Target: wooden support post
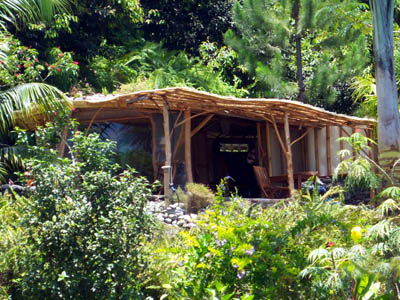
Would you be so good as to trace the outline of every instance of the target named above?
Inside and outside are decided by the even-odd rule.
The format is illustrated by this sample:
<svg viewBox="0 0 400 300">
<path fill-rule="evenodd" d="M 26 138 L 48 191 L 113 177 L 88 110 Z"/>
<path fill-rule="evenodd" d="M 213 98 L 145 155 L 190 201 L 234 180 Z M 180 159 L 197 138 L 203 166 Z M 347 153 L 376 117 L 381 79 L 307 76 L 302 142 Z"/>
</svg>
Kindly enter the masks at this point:
<svg viewBox="0 0 400 300">
<path fill-rule="evenodd" d="M 68 136 L 68 128 L 66 128 L 63 133 L 60 143 L 58 146 L 58 155 L 59 157 L 63 157 L 64 155 L 66 145 Z"/>
<path fill-rule="evenodd" d="M 340 126 L 339 131 L 339 137 L 342 138 L 343 136 L 343 128 L 344 127 Z M 340 150 L 341 152 L 344 148 L 344 141 L 342 140 L 340 140 Z M 342 156 L 340 156 L 340 160 L 342 163 L 343 159 Z"/>
<path fill-rule="evenodd" d="M 302 166 L 303 170 L 307 170 L 308 169 L 307 167 L 307 163 L 306 146 L 306 140 L 305 138 L 301 140 L 301 146 L 302 162 Z"/>
<path fill-rule="evenodd" d="M 354 146 L 352 148 L 352 154 L 355 161 L 356 158 L 356 152 Z M 356 132 L 355 128 L 352 128 L 352 134 L 356 133 Z"/>
<path fill-rule="evenodd" d="M 319 130 L 318 128 L 314 128 L 314 132 L 315 150 L 316 167 L 316 171 L 320 172 L 320 168 L 319 153 L 319 140 L 318 133 L 319 135 Z"/>
<path fill-rule="evenodd" d="M 281 166 L 281 174 L 284 174 L 283 165 L 284 165 L 283 160 L 282 153 L 284 153 L 286 159 L 286 153 L 287 151 L 280 134 L 280 132 L 278 128 L 274 117 L 272 116 L 271 115 L 272 119 L 272 123 L 278 140 L 281 146 L 280 158 Z"/>
<path fill-rule="evenodd" d="M 266 146 L 267 156 L 266 161 L 267 165 L 266 166 L 269 172 L 269 175 L 272 176 L 272 167 L 271 150 L 271 142 L 270 127 L 268 122 L 266 122 Z"/>
<path fill-rule="evenodd" d="M 293 197 L 295 188 L 294 187 L 293 163 L 292 158 L 291 144 L 290 137 L 290 131 L 288 118 L 288 114 L 286 113 L 285 112 L 284 125 L 285 134 L 286 142 L 286 146 L 287 150 L 286 155 L 287 162 L 288 180 L 290 195 L 291 197 L 292 195 Z"/>
<path fill-rule="evenodd" d="M 185 128 L 184 126 L 185 134 L 184 142 L 185 146 L 185 162 L 187 179 L 187 183 L 192 183 L 193 181 L 192 165 L 191 154 L 191 121 L 187 121 L 189 122 L 185 122 Z M 189 119 L 191 114 L 191 113 L 190 109 L 186 109 L 184 113 L 184 119 Z"/>
<path fill-rule="evenodd" d="M 286 174 L 285 169 L 286 154 L 286 150 L 281 150 L 279 154 L 280 154 L 280 174 L 282 175 Z M 285 156 L 285 160 L 284 158 Z"/>
<path fill-rule="evenodd" d="M 259 165 L 261 166 L 265 165 L 263 163 L 263 156 L 261 134 L 261 124 L 258 122 L 256 123 L 257 127 L 257 135 L 258 153 L 258 157 Z"/>
<path fill-rule="evenodd" d="M 175 167 L 176 165 L 176 157 L 180 147 L 183 143 L 184 137 L 184 129 L 181 129 L 179 136 L 175 144 L 172 156 L 172 161 L 173 165 L 174 165 L 172 178 L 173 182 L 175 181 L 176 173 L 177 168 Z"/>
<path fill-rule="evenodd" d="M 331 155 L 331 139 L 330 130 L 330 126 L 327 126 L 326 129 L 326 140 L 327 158 L 327 164 L 328 176 L 332 176 L 332 172 Z"/>
<path fill-rule="evenodd" d="M 157 180 L 158 170 L 158 164 L 156 156 L 156 132 L 155 123 L 153 119 L 153 116 L 150 116 L 150 121 L 152 129 L 152 157 L 153 175 L 153 179 L 154 181 Z"/>
<path fill-rule="evenodd" d="M 163 167 L 164 181 L 164 189 L 165 205 L 168 206 L 170 202 L 171 194 L 170 184 L 171 180 L 171 146 L 170 131 L 169 116 L 169 112 L 168 107 L 166 102 L 164 102 L 163 107 L 163 121 L 164 129 L 165 151 L 165 164 Z"/>
</svg>

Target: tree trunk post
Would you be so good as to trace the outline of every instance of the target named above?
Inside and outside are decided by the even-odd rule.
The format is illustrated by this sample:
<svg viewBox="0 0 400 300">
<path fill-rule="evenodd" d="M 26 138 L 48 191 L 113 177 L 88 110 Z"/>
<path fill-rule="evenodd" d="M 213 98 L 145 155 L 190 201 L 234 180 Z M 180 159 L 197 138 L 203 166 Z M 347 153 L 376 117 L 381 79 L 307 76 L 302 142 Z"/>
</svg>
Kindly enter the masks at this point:
<svg viewBox="0 0 400 300">
<path fill-rule="evenodd" d="M 171 194 L 170 182 L 171 182 L 171 146 L 170 134 L 169 113 L 168 106 L 166 102 L 164 102 L 163 107 L 163 121 L 164 129 L 165 151 L 165 165 L 161 168 L 163 168 L 164 179 L 163 181 L 164 185 L 164 189 L 165 205 L 168 206 L 170 202 Z"/>
<path fill-rule="evenodd" d="M 184 127 L 185 133 L 184 143 L 185 145 L 185 163 L 186 167 L 187 183 L 192 183 L 193 181 L 192 165 L 191 156 L 191 122 L 190 118 L 191 114 L 191 110 L 189 108 L 185 110 L 184 115 L 184 119 L 189 121 L 185 121 L 185 129 Z"/>
<path fill-rule="evenodd" d="M 293 167 L 292 154 L 291 147 L 290 134 L 290 130 L 288 118 L 288 114 L 286 113 L 285 113 L 284 124 L 285 135 L 286 141 L 286 152 L 288 181 L 290 194 L 291 197 L 294 196 L 294 182 Z"/>
</svg>

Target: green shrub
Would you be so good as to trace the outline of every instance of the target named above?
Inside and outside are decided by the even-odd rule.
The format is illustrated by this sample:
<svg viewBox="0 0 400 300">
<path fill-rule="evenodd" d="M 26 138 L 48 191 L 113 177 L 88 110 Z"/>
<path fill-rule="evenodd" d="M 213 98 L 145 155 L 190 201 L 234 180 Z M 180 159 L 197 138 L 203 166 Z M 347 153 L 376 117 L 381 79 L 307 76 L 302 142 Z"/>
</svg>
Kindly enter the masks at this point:
<svg viewBox="0 0 400 300">
<path fill-rule="evenodd" d="M 28 236 L 31 251 L 24 260 L 25 272 L 18 282 L 22 297 L 32 299 L 136 299 L 140 297 L 137 276 L 143 263 L 140 249 L 145 238 L 150 232 L 150 220 L 144 209 L 147 199 L 151 192 L 147 180 L 143 177 L 138 177 L 132 168 L 121 173 L 118 165 L 113 162 L 115 146 L 113 142 L 102 142 L 97 133 L 86 136 L 78 131 L 70 140 L 70 158 L 60 158 L 54 150 L 49 150 L 49 146 L 59 141 L 59 129 L 49 126 L 36 131 L 36 146 L 27 145 L 28 137 L 26 133 L 21 133 L 20 143 L 28 146 L 30 157 L 27 162 L 29 184 L 33 185 L 34 189 L 30 195 L 31 200 L 25 213 L 24 222 L 29 228 Z M 69 126 L 74 129 L 75 124 Z"/>
<path fill-rule="evenodd" d="M 400 299 L 400 228 L 399 224 L 400 208 L 400 189 L 395 170 L 400 160 L 396 161 L 389 172 L 368 157 L 365 153 L 369 148 L 366 142 L 371 141 L 357 132 L 349 137 L 341 138 L 353 146 L 358 156 L 345 159 L 339 166 L 335 173 L 347 171 L 348 175 L 345 180 L 345 187 L 351 190 L 355 187 L 373 189 L 383 183 L 389 185 L 377 197 L 384 200 L 379 207 L 375 208 L 360 207 L 369 218 L 359 218 L 353 222 L 352 237 L 353 241 L 348 241 L 344 244 L 337 244 L 337 238 L 332 240 L 330 249 L 320 247 L 311 251 L 308 258 L 310 265 L 301 272 L 301 276 L 312 280 L 313 298 L 324 299 Z M 374 173 L 372 167 L 376 168 L 379 173 Z M 340 153 L 350 155 L 348 150 Z"/>
<path fill-rule="evenodd" d="M 27 206 L 27 199 L 16 194 L 14 193 L 0 196 L 0 299 L 7 299 L 9 294 L 12 294 L 14 288 L 13 281 L 15 279 L 19 276 L 23 269 L 20 264 L 21 259 L 24 257 L 27 249 L 27 228 L 21 225 L 21 220 Z"/>
<path fill-rule="evenodd" d="M 205 208 L 215 202 L 215 197 L 213 193 L 209 188 L 202 184 L 192 183 L 188 183 L 186 186 L 186 192 L 187 190 L 186 196 L 184 199 L 185 211 L 188 213 L 199 213 L 200 209 Z"/>
<path fill-rule="evenodd" d="M 372 169 L 378 165 L 374 161 L 369 158 L 367 154 L 371 149 L 368 145 L 368 143 L 375 143 L 373 140 L 366 137 L 360 133 L 356 132 L 349 137 L 343 137 L 338 140 L 344 141 L 354 149 L 355 155 L 352 154 L 350 150 L 347 149 L 339 151 L 338 154 L 342 160 L 334 171 L 334 179 L 338 181 L 339 175 L 343 176 L 345 172 L 347 175 L 344 180 L 346 190 L 350 192 L 359 191 L 367 191 L 375 189 L 380 185 L 380 177 Z"/>
<path fill-rule="evenodd" d="M 264 299 L 324 299 L 314 290 L 316 286 L 308 279 L 299 277 L 299 272 L 307 267 L 307 257 L 312 250 L 318 247 L 327 247 L 334 240 L 337 247 L 346 247 L 352 243 L 350 235 L 351 228 L 355 225 L 365 226 L 375 220 L 376 215 L 365 207 L 347 206 L 342 204 L 339 198 L 330 199 L 341 190 L 334 188 L 328 194 L 321 196 L 316 193 L 303 195 L 287 204 L 282 203 L 263 209 L 242 200 L 232 194 L 231 201 L 222 203 L 225 179 L 218 189 L 215 204 L 207 209 L 197 222 L 198 227 L 188 231 L 181 231 L 178 236 L 159 234 L 160 238 L 147 245 L 152 261 L 145 274 L 148 284 L 147 293 L 156 298 L 165 295 L 170 299 Z"/>
</svg>

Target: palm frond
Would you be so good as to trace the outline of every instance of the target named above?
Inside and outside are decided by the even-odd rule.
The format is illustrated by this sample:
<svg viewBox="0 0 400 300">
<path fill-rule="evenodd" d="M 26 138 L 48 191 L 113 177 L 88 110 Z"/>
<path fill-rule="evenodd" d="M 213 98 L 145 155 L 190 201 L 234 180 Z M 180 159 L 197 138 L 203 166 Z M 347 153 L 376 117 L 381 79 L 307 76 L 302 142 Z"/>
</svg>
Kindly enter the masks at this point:
<svg viewBox="0 0 400 300">
<path fill-rule="evenodd" d="M 326 259 L 328 256 L 329 258 L 329 251 L 325 249 L 321 248 L 319 248 L 312 251 L 311 252 L 308 257 L 308 260 L 312 263 L 314 263 L 319 260 Z"/>
<path fill-rule="evenodd" d="M 384 220 L 374 225 L 370 228 L 369 229 L 367 235 L 371 238 L 377 240 L 386 238 L 391 234 L 392 230 L 392 222 L 389 220 Z"/>
<path fill-rule="evenodd" d="M 25 23 L 43 21 L 50 21 L 53 16 L 58 13 L 67 12 L 70 10 L 72 4 L 72 0 L 2 0 L 0 3 L 0 20 L 4 23 L 4 22 L 16 24 L 18 19 Z"/>
<path fill-rule="evenodd" d="M 15 124 L 17 113 L 19 118 L 34 118 L 36 114 L 47 114 L 51 112 L 63 110 L 71 105 L 70 102 L 61 91 L 56 88 L 46 84 L 40 83 L 30 83 L 26 84 L 20 85 L 0 93 L 0 128 L 5 129 L 11 124 Z"/>
<path fill-rule="evenodd" d="M 400 209 L 400 207 L 398 206 L 396 201 L 391 198 L 390 198 L 386 200 L 378 207 L 383 217 L 388 215 L 390 212 L 399 211 Z"/>
</svg>

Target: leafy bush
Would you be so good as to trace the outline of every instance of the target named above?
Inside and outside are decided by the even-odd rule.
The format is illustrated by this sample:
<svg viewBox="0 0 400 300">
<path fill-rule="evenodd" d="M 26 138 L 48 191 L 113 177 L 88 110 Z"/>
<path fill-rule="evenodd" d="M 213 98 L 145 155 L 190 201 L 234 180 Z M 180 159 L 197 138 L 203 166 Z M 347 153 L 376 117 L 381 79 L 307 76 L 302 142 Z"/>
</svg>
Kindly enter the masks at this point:
<svg viewBox="0 0 400 300">
<path fill-rule="evenodd" d="M 17 278 L 23 269 L 19 264 L 21 257 L 23 257 L 27 249 L 27 228 L 21 225 L 21 220 L 27 206 L 27 199 L 16 194 L 13 193 L 0 196 L 0 299 L 6 299 L 8 294 L 12 294 L 14 287 L 12 281 Z"/>
<path fill-rule="evenodd" d="M 29 234 L 30 253 L 23 261 L 26 271 L 18 283 L 23 297 L 33 299 L 129 299 L 139 297 L 137 275 L 142 266 L 141 245 L 144 239 L 150 232 L 150 220 L 144 209 L 147 198 L 151 191 L 145 177 L 137 177 L 133 169 L 129 169 L 120 174 L 120 167 L 113 162 L 115 144 L 111 142 L 102 142 L 97 134 L 85 135 L 81 132 L 76 132 L 70 140 L 69 152 L 70 158 L 60 158 L 54 150 L 49 150 L 50 146 L 60 141 L 61 133 L 57 127 L 49 126 L 45 128 L 39 128 L 36 134 L 36 146 L 29 145 L 28 133 L 20 132 L 20 143 L 28 147 L 27 173 L 26 184 L 34 187 L 23 222 L 29 227 Z M 74 128 L 77 124 L 70 124 L 70 129 Z"/>
<path fill-rule="evenodd" d="M 191 87 L 213 93 L 224 95 L 228 95 L 243 96 L 246 91 L 237 87 L 239 82 L 229 83 L 224 79 L 223 69 L 219 70 L 215 69 L 215 61 L 213 60 L 206 64 L 198 59 L 189 57 L 185 52 L 169 51 L 163 48 L 161 44 L 150 43 L 146 43 L 143 48 L 133 51 L 125 56 L 123 60 L 127 66 L 137 71 L 138 76 L 132 79 L 130 84 L 122 86 L 121 89 L 127 92 L 137 90 L 137 86 L 149 89 L 182 86 Z"/>
<path fill-rule="evenodd" d="M 186 186 L 187 193 L 185 199 L 184 198 L 185 211 L 189 213 L 198 213 L 201 209 L 206 207 L 214 203 L 215 197 L 212 191 L 203 184 L 192 183 L 188 183 Z"/>
<path fill-rule="evenodd" d="M 146 272 L 152 297 L 166 295 L 171 299 L 231 299 L 246 298 L 253 299 L 309 299 L 311 295 L 315 295 L 311 282 L 298 276 L 299 272 L 307 266 L 306 258 L 312 249 L 326 245 L 334 240 L 338 246 L 345 246 L 351 243 L 350 232 L 354 224 L 366 225 L 371 219 L 370 211 L 360 207 L 342 205 L 340 199 L 330 200 L 338 191 L 337 187 L 322 197 L 317 194 L 305 194 L 287 204 L 282 203 L 263 209 L 259 206 L 252 205 L 233 195 L 231 201 L 222 203 L 224 193 L 223 187 L 219 187 L 216 199 L 217 203 L 204 212 L 197 223 L 198 227 L 189 231 L 181 231 L 177 237 L 159 235 L 158 239 L 148 246 L 152 262 Z"/>
<path fill-rule="evenodd" d="M 347 170 L 348 174 L 345 183 L 348 188 L 360 187 L 371 188 L 379 187 L 378 183 L 383 182 L 389 185 L 377 197 L 384 200 L 380 206 L 374 209 L 366 209 L 371 217 L 366 221 L 360 218 L 352 230 L 352 242 L 332 247 L 336 244 L 333 239 L 330 249 L 317 248 L 312 251 L 309 256 L 310 265 L 301 272 L 302 277 L 312 279 L 314 297 L 321 299 L 400 299 L 400 270 L 399 266 L 400 246 L 400 228 L 399 224 L 400 208 L 400 190 L 395 175 L 395 169 L 400 160 L 396 161 L 393 166 L 391 172 L 388 172 L 366 156 L 363 152 L 368 149 L 367 145 L 368 139 L 359 133 L 344 139 L 353 146 L 358 156 L 357 158 L 350 158 L 343 161 L 336 172 Z M 379 170 L 378 175 L 371 171 L 372 166 Z"/>
<path fill-rule="evenodd" d="M 12 36 L 0 34 L 0 50 L 6 54 L 0 61 L 0 81 L 2 85 L 2 89 L 13 87 L 19 84 L 33 82 L 47 82 L 55 85 L 62 90 L 66 91 L 76 82 L 78 74 L 79 66 L 78 62 L 73 60 L 72 52 L 64 52 L 60 49 L 55 47 L 49 49 L 48 61 L 42 61 L 37 49 L 22 45 L 20 41 Z"/>
<path fill-rule="evenodd" d="M 373 171 L 373 167 L 378 165 L 366 155 L 370 150 L 368 143 L 374 144 L 375 142 L 358 132 L 357 132 L 348 137 L 343 137 L 338 139 L 344 141 L 354 149 L 355 155 L 352 154 L 350 150 L 347 149 L 339 151 L 339 155 L 342 159 L 334 173 L 334 179 L 338 180 L 339 175 L 343 176 L 346 171 L 347 175 L 344 180 L 346 190 L 353 192 L 356 190 L 371 190 L 377 188 L 380 183 L 380 177 Z"/>
</svg>

